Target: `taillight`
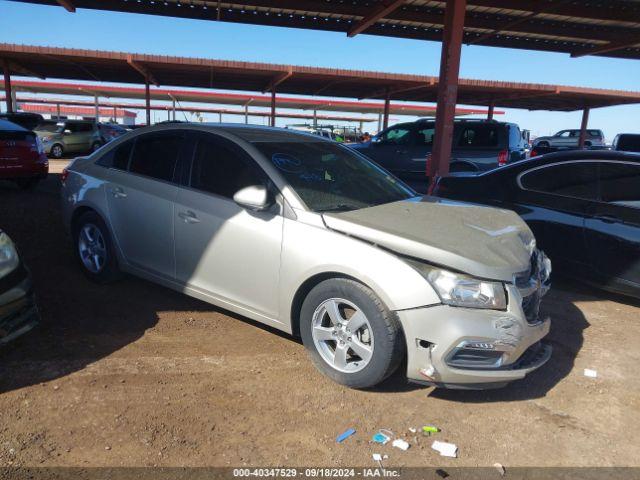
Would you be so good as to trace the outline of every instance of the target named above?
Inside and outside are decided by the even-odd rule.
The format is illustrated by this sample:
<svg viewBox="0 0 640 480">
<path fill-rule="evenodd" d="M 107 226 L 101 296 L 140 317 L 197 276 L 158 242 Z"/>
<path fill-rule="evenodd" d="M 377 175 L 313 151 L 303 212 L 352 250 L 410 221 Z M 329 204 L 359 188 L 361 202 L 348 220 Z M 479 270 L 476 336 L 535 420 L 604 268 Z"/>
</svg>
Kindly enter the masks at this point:
<svg viewBox="0 0 640 480">
<path fill-rule="evenodd" d="M 61 173 L 61 182 L 64 184 L 67 178 L 68 178 L 69 172 L 66 168 L 64 168 Z"/>
<path fill-rule="evenodd" d="M 508 158 L 508 152 L 507 150 L 503 150 L 499 152 L 498 157 L 498 164 L 499 166 L 503 166 L 507 164 Z"/>
<path fill-rule="evenodd" d="M 534 149 L 533 148 L 530 152 L 530 157 L 534 157 L 538 156 L 538 152 Z"/>
</svg>

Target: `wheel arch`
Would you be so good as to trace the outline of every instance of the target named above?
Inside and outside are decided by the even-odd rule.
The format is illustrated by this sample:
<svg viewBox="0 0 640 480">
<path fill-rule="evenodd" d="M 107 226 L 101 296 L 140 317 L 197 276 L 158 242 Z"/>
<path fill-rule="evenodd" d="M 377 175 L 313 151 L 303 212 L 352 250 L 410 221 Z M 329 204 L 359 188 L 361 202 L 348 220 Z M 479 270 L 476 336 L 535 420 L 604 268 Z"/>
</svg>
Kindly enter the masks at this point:
<svg viewBox="0 0 640 480">
<path fill-rule="evenodd" d="M 290 316 L 292 334 L 296 337 L 300 337 L 300 314 L 304 300 L 312 289 L 323 281 L 331 279 L 346 279 L 354 281 L 368 288 L 379 296 L 375 289 L 361 280 L 348 274 L 336 271 L 328 271 L 315 274 L 307 279 L 300 285 L 295 293 L 291 303 Z"/>
</svg>

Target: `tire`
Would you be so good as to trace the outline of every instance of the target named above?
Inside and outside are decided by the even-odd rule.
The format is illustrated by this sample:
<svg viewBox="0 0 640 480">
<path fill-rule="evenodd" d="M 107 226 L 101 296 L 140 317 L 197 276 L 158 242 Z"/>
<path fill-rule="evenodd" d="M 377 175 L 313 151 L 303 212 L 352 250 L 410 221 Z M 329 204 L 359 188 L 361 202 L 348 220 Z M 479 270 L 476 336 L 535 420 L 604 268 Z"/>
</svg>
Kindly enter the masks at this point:
<svg viewBox="0 0 640 480">
<path fill-rule="evenodd" d="M 64 154 L 64 149 L 62 145 L 60 144 L 54 144 L 51 148 L 50 150 L 50 154 L 53 158 L 58 159 L 62 158 Z"/>
<path fill-rule="evenodd" d="M 15 180 L 16 185 L 22 190 L 31 190 L 35 188 L 38 184 L 40 179 L 36 178 L 26 178 L 24 179 L 19 179 Z"/>
<path fill-rule="evenodd" d="M 585 147 L 590 147 L 592 146 L 592 142 L 590 141 L 585 141 L 584 144 Z"/>
<path fill-rule="evenodd" d="M 121 278 L 122 274 L 118 266 L 116 254 L 109 231 L 101 217 L 96 212 L 90 211 L 81 215 L 72 226 L 73 243 L 75 255 L 84 274 L 92 281 L 102 284 L 110 283 Z"/>
<path fill-rule="evenodd" d="M 545 141 L 540 141 L 536 146 L 544 148 L 546 148 L 550 147 L 550 146 L 549 142 Z"/>
<path fill-rule="evenodd" d="M 405 356 L 406 348 L 403 332 L 397 318 L 369 288 L 353 280 L 341 278 L 335 278 L 321 282 L 311 290 L 303 302 L 300 314 L 300 330 L 303 342 L 315 366 L 328 377 L 340 384 L 359 389 L 372 387 L 380 383 L 395 371 Z M 350 320 L 355 319 L 362 324 L 362 314 L 367 323 L 353 331 L 347 329 Z M 329 311 L 333 312 L 336 304 L 339 312 L 330 314 Z M 341 317 L 335 321 L 331 319 L 336 315 Z M 338 350 L 344 355 L 335 355 Z M 357 351 L 363 352 L 358 356 Z"/>
</svg>

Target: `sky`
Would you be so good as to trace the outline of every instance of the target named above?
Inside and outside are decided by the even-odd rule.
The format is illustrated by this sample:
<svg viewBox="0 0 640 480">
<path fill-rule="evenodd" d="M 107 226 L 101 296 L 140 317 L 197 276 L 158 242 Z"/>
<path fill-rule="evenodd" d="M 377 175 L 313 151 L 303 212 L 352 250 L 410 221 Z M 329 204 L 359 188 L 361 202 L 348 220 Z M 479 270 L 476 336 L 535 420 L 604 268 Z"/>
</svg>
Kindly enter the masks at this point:
<svg viewBox="0 0 640 480">
<path fill-rule="evenodd" d="M 72 14 L 59 7 L 38 6 L 0 0 L 0 42 L 47 46 L 103 50 L 314 66 L 413 74 L 438 75 L 441 43 L 363 35 L 351 39 L 341 33 L 270 27 L 132 14 L 80 10 Z M 640 61 L 597 57 L 571 58 L 565 54 L 474 46 L 463 46 L 460 76 L 466 78 L 552 84 L 627 90 L 640 90 Z M 517 123 L 537 136 L 551 134 L 562 129 L 580 127 L 581 112 L 570 113 L 501 109 L 507 113 L 495 118 Z M 602 129 L 609 142 L 619 132 L 640 133 L 640 104 L 591 110 L 589 127 Z M 405 121 L 410 117 L 393 117 L 392 120 Z M 241 121 L 240 117 L 229 117 L 229 121 Z M 280 126 L 291 121 L 279 120 Z M 217 122 L 217 115 L 208 118 Z"/>
</svg>

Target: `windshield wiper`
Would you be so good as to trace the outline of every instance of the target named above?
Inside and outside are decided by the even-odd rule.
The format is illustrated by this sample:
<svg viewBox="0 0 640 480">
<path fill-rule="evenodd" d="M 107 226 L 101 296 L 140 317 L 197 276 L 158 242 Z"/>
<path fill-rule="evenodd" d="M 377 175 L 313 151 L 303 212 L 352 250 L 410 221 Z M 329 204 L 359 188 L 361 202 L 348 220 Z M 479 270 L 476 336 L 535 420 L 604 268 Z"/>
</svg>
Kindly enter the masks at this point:
<svg viewBox="0 0 640 480">
<path fill-rule="evenodd" d="M 325 208 L 318 210 L 320 213 L 329 212 L 337 212 L 355 210 L 362 208 L 362 207 L 357 206 L 348 204 L 339 204 L 337 205 Z"/>
</svg>

